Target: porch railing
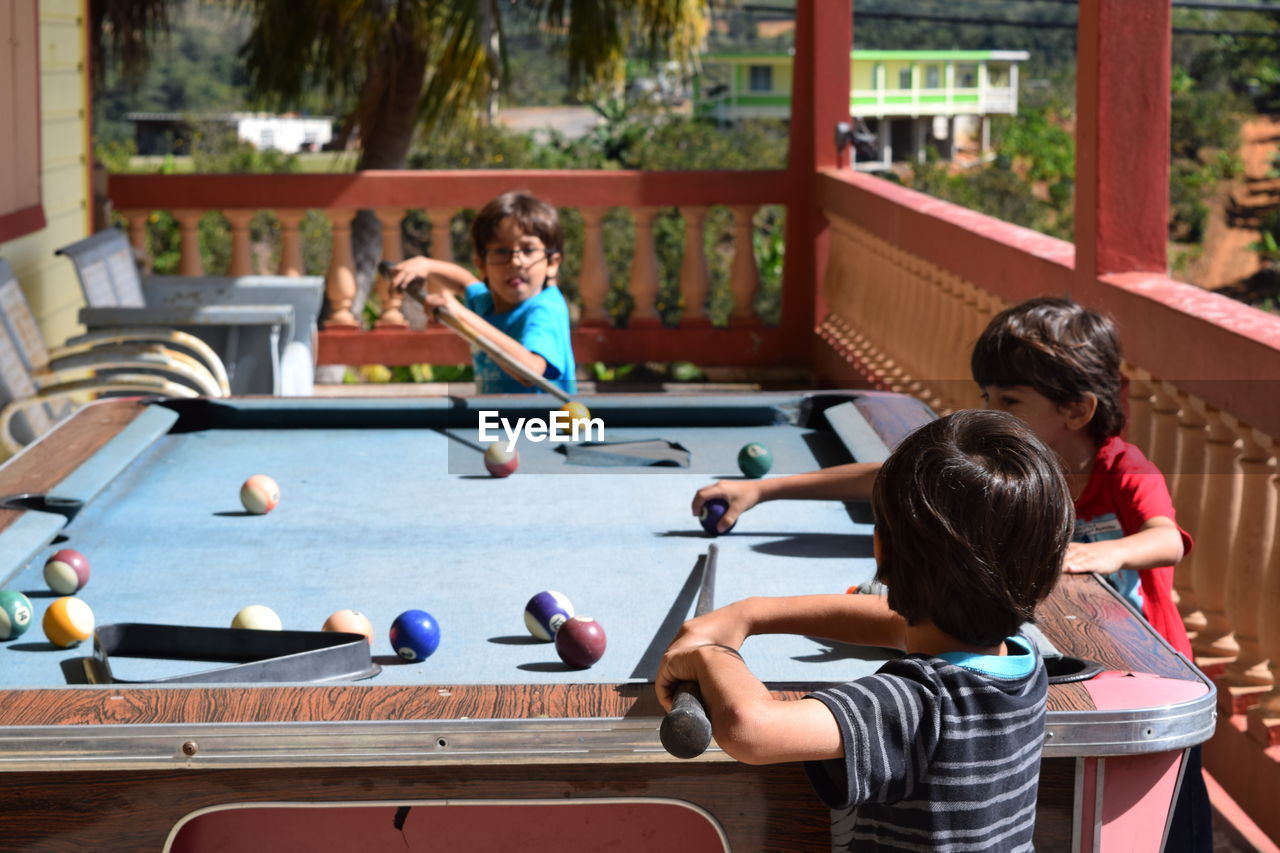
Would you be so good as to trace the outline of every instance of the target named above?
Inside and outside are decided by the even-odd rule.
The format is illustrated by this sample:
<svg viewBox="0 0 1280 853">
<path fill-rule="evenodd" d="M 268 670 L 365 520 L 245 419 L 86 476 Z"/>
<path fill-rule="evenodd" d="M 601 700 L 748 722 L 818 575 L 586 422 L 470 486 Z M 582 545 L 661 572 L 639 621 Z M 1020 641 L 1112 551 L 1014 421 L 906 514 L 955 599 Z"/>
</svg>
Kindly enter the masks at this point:
<svg viewBox="0 0 1280 853">
<path fill-rule="evenodd" d="M 230 274 L 252 273 L 250 221 L 258 211 L 271 210 L 280 223 L 279 274 L 300 274 L 303 268 L 300 224 L 308 209 L 320 212 L 332 225 L 332 252 L 326 275 L 327 314 L 321 335 L 319 362 L 359 364 L 461 363 L 469 360 L 466 344 L 442 329 L 410 330 L 402 312 L 402 297 L 387 293 L 381 281 L 371 296 L 382 308 L 376 329 L 361 331 L 350 223 L 361 208 L 374 211 L 382 226 L 381 257 L 395 261 L 404 257 L 399 224 L 411 209 L 424 209 L 431 223 L 433 255 L 452 260 L 450 225 L 458 211 L 478 208 L 502 192 L 523 188 L 561 208 L 576 209 L 583 221 L 574 345 L 579 362 L 687 359 L 708 366 L 763 366 L 807 363 L 812 287 L 783 286 L 780 324 L 766 326 L 752 305 L 761 281 L 754 249 L 754 216 L 764 205 L 788 205 L 796 195 L 785 171 L 731 172 L 677 172 L 496 171 L 406 172 L 401 171 L 332 175 L 114 175 L 108 189 L 115 210 L 126 218 L 134 246 L 145 252 L 147 219 L 156 210 L 170 211 L 181 231 L 179 274 L 201 275 L 198 224 L 207 211 L 220 211 L 229 223 L 231 238 Z M 708 212 L 717 205 L 729 208 L 733 222 L 727 285 L 733 302 L 726 325 L 713 325 L 706 309 L 711 282 L 704 242 Z M 675 209 L 679 212 L 686 243 L 677 277 L 682 310 L 677 325 L 664 325 L 657 303 L 661 280 L 653 227 L 657 214 Z M 611 281 L 605 253 L 605 216 L 615 208 L 627 209 L 634 223 L 634 249 L 625 281 Z M 624 328 L 616 328 L 605 304 L 610 288 L 622 288 L 634 305 Z"/>
<path fill-rule="evenodd" d="M 1280 815 L 1274 807 L 1280 780 L 1280 490 L 1277 474 L 1277 440 L 1280 436 L 1280 318 L 1155 273 L 1105 276 L 1085 286 L 1073 274 L 1074 246 L 852 171 L 827 171 L 820 179 L 819 196 L 832 228 L 819 333 L 830 347 L 819 359 L 823 372 L 919 396 L 941 411 L 978 405 L 966 355 L 993 313 L 1032 296 L 1061 293 L 1111 314 L 1118 322 L 1127 359 L 1130 416 L 1128 436 L 1167 474 L 1180 522 L 1195 537 L 1195 547 L 1176 569 L 1176 590 L 1198 664 L 1218 682 L 1220 702 L 1219 732 L 1205 747 L 1206 766 L 1271 838 L 1280 838 Z"/>
</svg>

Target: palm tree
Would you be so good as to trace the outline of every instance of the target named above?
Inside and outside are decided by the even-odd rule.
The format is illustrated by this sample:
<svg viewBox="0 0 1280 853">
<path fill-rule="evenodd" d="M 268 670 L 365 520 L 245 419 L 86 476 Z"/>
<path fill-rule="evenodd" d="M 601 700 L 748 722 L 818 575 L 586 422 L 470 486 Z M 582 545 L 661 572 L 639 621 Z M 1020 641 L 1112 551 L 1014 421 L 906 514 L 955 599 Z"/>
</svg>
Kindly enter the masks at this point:
<svg viewBox="0 0 1280 853">
<path fill-rule="evenodd" d="M 620 91 L 627 50 L 636 45 L 658 58 L 692 64 L 706 33 L 710 7 L 732 0 L 308 0 L 204 0 L 234 4 L 251 16 L 254 25 L 241 51 L 254 97 L 283 109 L 318 91 L 344 114 L 340 139 L 358 131 L 361 144 L 357 170 L 403 168 L 415 135 L 486 115 L 491 121 L 506 74 L 501 6 L 522 1 L 548 31 L 564 34 L 571 83 L 587 91 Z M 108 57 L 118 62 L 128 77 L 141 77 L 150 42 L 169 28 L 168 10 L 181 0 L 90 0 L 90 18 L 95 74 L 102 74 Z M 367 292 L 378 249 L 378 223 L 370 211 L 357 216 L 352 233 L 361 293 Z"/>
<path fill-rule="evenodd" d="M 294 102 L 305 93 L 320 89 L 335 103 L 353 103 L 345 127 L 358 128 L 362 147 L 357 169 L 402 169 L 415 132 L 428 132 L 445 124 L 470 119 L 483 112 L 492 116 L 496 95 L 505 81 L 501 0 L 313 0 L 301 8 L 292 0 L 236 0 L 255 21 L 242 53 L 254 94 L 282 106 Z M 692 63 L 705 33 L 710 0 L 523 0 L 550 31 L 565 33 L 571 82 L 582 87 L 619 86 L 629 45 L 640 45 L 653 55 Z"/>
<path fill-rule="evenodd" d="M 241 51 L 254 95 L 284 107 L 318 88 L 335 104 L 353 104 L 342 125 L 340 139 L 357 129 L 362 143 L 357 169 L 402 169 L 415 135 L 484 115 L 492 122 L 506 69 L 500 0 L 311 0 L 301 11 L 295 0 L 235 0 L 255 21 L 249 38 Z M 524 0 L 549 30 L 565 34 L 571 83 L 583 88 L 621 90 L 628 46 L 639 45 L 652 55 L 691 64 L 706 34 L 708 11 L 715 0 Z M 351 226 L 360 303 L 369 289 L 380 246 L 380 225 L 371 211 L 361 211 Z"/>
</svg>

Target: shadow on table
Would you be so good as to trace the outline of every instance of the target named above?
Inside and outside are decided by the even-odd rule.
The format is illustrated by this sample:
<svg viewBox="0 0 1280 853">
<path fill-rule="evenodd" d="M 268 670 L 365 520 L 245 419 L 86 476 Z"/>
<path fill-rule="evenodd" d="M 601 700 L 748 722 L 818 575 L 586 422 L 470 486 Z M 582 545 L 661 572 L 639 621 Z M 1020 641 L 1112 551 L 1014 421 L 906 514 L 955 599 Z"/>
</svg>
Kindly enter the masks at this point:
<svg viewBox="0 0 1280 853">
<path fill-rule="evenodd" d="M 563 673 L 580 671 L 582 667 L 574 667 L 557 660 L 558 661 L 533 662 L 529 663 L 519 664 L 517 668 L 524 671 L 544 673 Z"/>
<path fill-rule="evenodd" d="M 702 531 L 686 530 L 667 530 L 654 535 L 666 538 L 704 539 L 709 542 L 726 539 L 767 539 L 772 541 L 750 543 L 748 547 L 755 552 L 771 556 L 807 558 L 808 559 L 873 558 L 872 536 L 865 534 L 837 534 L 814 532 L 799 533 L 775 531 L 735 531 L 716 538 Z"/>
<path fill-rule="evenodd" d="M 93 683 L 89 677 L 86 665 L 89 658 L 85 657 L 75 657 L 60 661 L 60 665 L 66 684 L 74 686 L 89 685 Z"/>
<path fill-rule="evenodd" d="M 64 651 L 49 641 L 36 641 L 34 642 L 22 642 L 9 645 L 8 649 L 13 651 L 32 652 L 51 652 Z"/>
<path fill-rule="evenodd" d="M 550 646 L 553 644 L 526 634 L 524 635 L 509 635 L 497 636 L 488 638 L 488 642 L 504 645 L 545 645 Z"/>
<path fill-rule="evenodd" d="M 375 664 L 385 667 L 402 665 L 412 663 L 396 654 L 394 655 L 375 655 L 371 656 L 371 661 Z"/>
<path fill-rule="evenodd" d="M 870 558 L 874 556 L 872 536 L 863 534 L 840 534 L 818 533 L 788 534 L 751 533 L 746 535 L 780 537 L 771 541 L 749 545 L 752 551 L 772 556 L 805 558 L 810 559 L 851 558 Z"/>
<path fill-rule="evenodd" d="M 870 661 L 879 660 L 887 661 L 902 657 L 904 653 L 899 650 L 837 642 L 828 638 L 806 637 L 821 648 L 813 654 L 793 656 L 794 661 L 806 663 L 826 663 L 842 660 Z"/>
</svg>

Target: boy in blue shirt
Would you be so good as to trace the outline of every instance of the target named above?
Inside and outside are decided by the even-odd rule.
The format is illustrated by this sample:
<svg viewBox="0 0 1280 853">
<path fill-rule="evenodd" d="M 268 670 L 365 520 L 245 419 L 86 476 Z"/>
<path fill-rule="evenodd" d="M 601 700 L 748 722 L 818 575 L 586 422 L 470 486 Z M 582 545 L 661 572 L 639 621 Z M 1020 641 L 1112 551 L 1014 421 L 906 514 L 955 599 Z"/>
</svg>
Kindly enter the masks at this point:
<svg viewBox="0 0 1280 853">
<path fill-rule="evenodd" d="M 390 285 L 403 291 L 418 279 L 427 281 L 426 308 L 445 308 L 474 331 L 494 342 L 511 359 L 571 394 L 576 393 L 575 365 L 571 345 L 568 305 L 555 282 L 562 256 L 563 238 L 555 208 L 526 193 L 516 191 L 503 194 L 487 204 L 475 218 L 471 231 L 477 267 L 483 272 L 483 282 L 478 282 L 470 271 L 454 263 L 420 256 L 397 263 Z M 485 352 L 472 349 L 477 389 L 480 393 L 530 393 L 539 390 L 507 370 Z"/>
<path fill-rule="evenodd" d="M 1056 455 L 1015 417 L 1001 412 L 962 411 L 929 423 L 907 437 L 877 472 L 872 493 L 878 580 L 888 584 L 888 596 L 838 594 L 746 599 L 686 622 L 663 658 L 656 680 L 659 701 L 669 709 L 677 682 L 697 681 L 719 746 L 732 757 L 753 765 L 803 760 L 816 793 L 832 808 L 832 850 L 1031 851 L 1048 685 L 1044 667 L 1032 643 L 1017 633 L 1059 578 L 1075 516 L 1066 480 Z M 779 700 L 749 671 L 738 650 L 748 636 L 771 633 L 790 633 L 905 650 L 908 656 L 886 663 L 877 673 L 794 700 Z"/>
</svg>

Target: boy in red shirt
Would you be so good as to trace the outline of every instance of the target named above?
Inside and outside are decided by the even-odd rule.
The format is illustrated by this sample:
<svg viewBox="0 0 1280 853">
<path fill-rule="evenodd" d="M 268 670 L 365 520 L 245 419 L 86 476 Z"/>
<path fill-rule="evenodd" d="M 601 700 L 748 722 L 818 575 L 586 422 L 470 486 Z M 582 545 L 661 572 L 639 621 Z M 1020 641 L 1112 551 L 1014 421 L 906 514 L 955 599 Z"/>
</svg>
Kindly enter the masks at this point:
<svg viewBox="0 0 1280 853">
<path fill-rule="evenodd" d="M 1078 520 L 1064 562 L 1064 572 L 1103 574 L 1175 649 L 1191 659 L 1191 645 L 1172 597 L 1173 567 L 1192 546 L 1191 537 L 1177 525 L 1172 500 L 1162 473 L 1136 447 L 1119 437 L 1125 428 L 1120 348 L 1114 324 L 1108 317 L 1061 298 L 1034 298 L 994 316 L 974 346 L 970 367 L 985 406 L 1016 415 L 1063 460 Z M 718 497 L 730 504 L 718 526 L 722 532 L 734 524 L 741 513 L 763 501 L 786 498 L 868 500 L 880 463 L 854 463 L 810 473 L 758 480 L 723 480 L 697 491 L 692 505 L 696 516 L 706 501 Z M 1190 750 L 1165 851 L 1210 851 L 1212 846 L 1211 815 L 1197 747 Z"/>
<path fill-rule="evenodd" d="M 1174 507 L 1163 475 L 1137 448 L 1120 437 L 1125 425 L 1119 343 L 1110 319 L 1063 299 L 1034 299 L 996 315 L 975 344 L 970 366 L 987 408 L 1002 410 L 1020 417 L 1065 461 L 1078 520 L 1063 570 L 1070 573 L 1091 572 L 1105 576 L 1176 650 L 1191 658 L 1191 646 L 1172 596 L 1174 564 L 1191 548 L 1191 538 L 1176 524 Z"/>
</svg>

